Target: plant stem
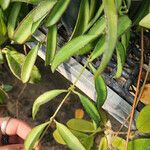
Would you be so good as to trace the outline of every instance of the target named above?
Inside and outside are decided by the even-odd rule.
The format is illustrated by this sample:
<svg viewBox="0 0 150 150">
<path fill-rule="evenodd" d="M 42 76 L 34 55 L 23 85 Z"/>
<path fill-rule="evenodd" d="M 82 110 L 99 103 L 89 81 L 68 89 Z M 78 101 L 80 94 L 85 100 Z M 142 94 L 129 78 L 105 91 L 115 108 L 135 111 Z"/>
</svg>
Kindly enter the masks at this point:
<svg viewBox="0 0 150 150">
<path fill-rule="evenodd" d="M 138 78 L 136 91 L 133 103 L 132 108 L 130 119 L 129 123 L 127 136 L 126 141 L 125 150 L 129 149 L 128 148 L 128 145 L 129 139 L 131 128 L 132 123 L 134 114 L 134 111 L 136 107 L 137 102 L 137 98 L 139 90 L 141 77 L 142 73 L 143 63 L 143 55 L 144 51 L 143 36 L 143 29 L 142 27 L 141 34 L 141 55 L 140 68 Z"/>
<path fill-rule="evenodd" d="M 88 64 L 90 59 L 89 58 L 91 57 L 89 57 L 85 64 L 80 72 L 80 73 L 73 84 L 68 88 L 68 92 L 59 105 L 56 110 L 52 117 L 50 117 L 48 126 L 46 127 L 39 139 L 38 144 L 37 142 L 36 147 L 41 140 L 50 126 L 51 124 L 54 120 L 57 114 L 61 108 L 68 97 L 71 93 L 73 90 L 74 92 L 74 88 L 79 79 L 86 68 Z"/>
</svg>

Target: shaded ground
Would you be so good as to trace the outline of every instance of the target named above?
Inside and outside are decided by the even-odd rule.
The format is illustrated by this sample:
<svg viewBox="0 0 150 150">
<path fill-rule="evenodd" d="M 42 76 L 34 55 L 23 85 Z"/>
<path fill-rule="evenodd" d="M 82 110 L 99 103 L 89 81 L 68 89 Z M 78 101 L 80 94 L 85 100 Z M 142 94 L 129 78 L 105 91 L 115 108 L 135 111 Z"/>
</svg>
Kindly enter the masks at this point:
<svg viewBox="0 0 150 150">
<path fill-rule="evenodd" d="M 60 89 L 64 88 L 67 89 L 71 83 L 68 81 L 58 73 L 52 74 L 50 71 L 49 67 L 44 67 L 44 63 L 43 61 L 39 59 L 37 65 L 40 70 L 42 74 L 42 80 L 40 83 L 32 85 L 33 84 L 28 84 L 22 95 L 18 98 L 19 103 L 16 103 L 17 99 L 17 97 L 22 89 L 23 89 L 24 85 L 14 77 L 13 76 L 9 71 L 9 69 L 3 69 L 0 73 L 0 81 L 4 83 L 5 84 L 9 84 L 13 85 L 13 89 L 9 94 L 10 98 L 6 101 L 6 106 L 0 106 L 0 116 L 9 115 L 13 116 L 13 117 L 17 115 L 17 112 L 19 118 L 27 122 L 32 126 L 34 126 L 43 122 L 44 122 L 50 118 L 53 114 L 64 95 L 63 95 L 52 101 L 42 106 L 36 118 L 36 120 L 33 120 L 31 114 L 32 105 L 35 99 L 40 95 L 46 91 L 54 89 Z M 77 97 L 73 95 L 72 95 L 70 96 L 69 96 L 66 102 L 57 116 L 56 119 L 57 120 L 61 122 L 66 123 L 67 120 L 72 118 L 74 117 L 74 113 L 77 108 L 82 108 L 82 107 Z M 52 133 L 56 126 L 52 125 L 51 126 L 51 127 L 46 134 L 44 140 L 42 144 L 42 150 L 67 150 L 66 146 L 62 146 L 55 142 L 53 138 Z M 120 125 L 120 124 L 111 117 L 110 117 L 112 124 L 116 130 L 116 132 Z M 7 112 L 6 110 L 7 107 Z"/>
</svg>

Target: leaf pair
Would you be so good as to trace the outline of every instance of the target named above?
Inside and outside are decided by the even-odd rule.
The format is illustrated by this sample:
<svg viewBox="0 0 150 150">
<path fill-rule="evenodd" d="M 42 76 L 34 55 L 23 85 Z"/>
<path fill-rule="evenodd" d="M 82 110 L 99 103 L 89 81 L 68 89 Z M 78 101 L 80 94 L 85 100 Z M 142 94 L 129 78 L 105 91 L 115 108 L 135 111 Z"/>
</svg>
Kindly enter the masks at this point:
<svg viewBox="0 0 150 150">
<path fill-rule="evenodd" d="M 42 21 L 47 15 L 56 3 L 58 1 L 54 0 L 49 1 L 45 0 L 41 2 L 32 10 L 31 11 L 21 22 L 18 26 L 14 33 L 13 38 L 13 40 L 20 44 L 24 43 L 35 31 L 39 26 Z"/>
<path fill-rule="evenodd" d="M 55 55 L 56 50 L 57 46 L 57 28 L 56 24 L 59 20 L 62 15 L 67 8 L 70 2 L 70 0 L 59 0 L 48 17 L 45 25 L 47 26 L 45 27 L 48 27 L 47 44 L 46 54 L 45 65 L 50 65 L 50 64 L 52 61 Z"/>
<path fill-rule="evenodd" d="M 37 46 L 30 50 L 30 51 L 27 56 L 24 55 L 14 50 L 8 50 L 12 48 L 8 48 L 4 50 L 6 51 L 5 53 L 8 64 L 9 67 L 12 73 L 20 80 L 22 80 L 23 83 L 25 83 L 29 81 L 31 83 L 33 83 L 39 81 L 41 77 L 41 75 L 40 75 L 38 70 L 37 67 L 34 66 L 36 60 L 37 54 L 39 47 L 39 45 L 37 45 Z"/>
</svg>

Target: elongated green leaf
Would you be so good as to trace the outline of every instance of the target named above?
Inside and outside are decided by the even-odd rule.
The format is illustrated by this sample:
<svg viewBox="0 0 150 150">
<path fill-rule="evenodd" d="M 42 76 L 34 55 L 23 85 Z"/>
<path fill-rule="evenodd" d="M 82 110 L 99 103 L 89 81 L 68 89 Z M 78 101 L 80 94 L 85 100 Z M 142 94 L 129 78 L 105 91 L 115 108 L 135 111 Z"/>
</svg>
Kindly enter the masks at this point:
<svg viewBox="0 0 150 150">
<path fill-rule="evenodd" d="M 150 120 L 149 122 L 150 118 L 150 105 L 148 105 L 144 107 L 139 114 L 136 120 L 136 126 L 138 130 L 139 131 L 145 133 L 150 133 Z"/>
<path fill-rule="evenodd" d="M 118 22 L 118 27 L 117 36 L 119 37 L 130 28 L 132 23 L 128 16 L 124 15 L 123 15 L 119 17 Z"/>
<path fill-rule="evenodd" d="M 23 83 L 24 83 L 28 82 L 29 78 L 30 78 L 33 67 L 35 63 L 39 47 L 39 44 L 36 45 L 38 46 L 36 46 L 32 49 L 30 51 L 26 57 L 25 61 L 22 67 L 21 74 L 21 79 Z"/>
<path fill-rule="evenodd" d="M 0 7 L 0 35 L 5 36 L 7 31 L 5 22 L 4 21 L 3 11 L 2 11 Z"/>
<path fill-rule="evenodd" d="M 3 9 L 3 10 L 7 9 L 10 3 L 10 0 L 0 0 L 0 4 Z"/>
<path fill-rule="evenodd" d="M 95 45 L 95 44 L 97 41 L 97 39 L 89 43 L 80 49 L 76 54 L 77 55 L 83 55 L 90 51 L 90 50 L 94 49 Z"/>
<path fill-rule="evenodd" d="M 63 145 L 66 145 L 65 141 L 63 139 L 59 133 L 57 129 L 53 132 L 53 136 L 56 142 Z"/>
<path fill-rule="evenodd" d="M 97 36 L 98 35 L 84 35 L 80 36 L 76 38 L 75 38 L 69 42 L 58 51 L 55 56 L 51 66 L 52 72 L 56 71 L 55 70 L 58 66 L 59 65 L 63 62 L 65 61 L 70 57 L 77 53 L 79 50 L 90 42 L 94 40 Z"/>
<path fill-rule="evenodd" d="M 60 90 L 53 90 L 46 92 L 38 97 L 35 101 L 32 108 L 32 115 L 33 119 L 34 119 L 38 111 L 40 106 L 48 102 L 54 98 L 62 93 L 66 92 L 66 90 L 62 90 L 58 89 Z"/>
<path fill-rule="evenodd" d="M 128 47 L 130 39 L 130 30 L 127 30 L 121 37 L 121 43 L 123 44 L 125 51 L 126 54 L 126 50 Z"/>
<path fill-rule="evenodd" d="M 47 42 L 46 57 L 45 61 L 45 65 L 50 65 L 50 64 L 54 57 L 56 51 L 57 43 L 57 29 L 56 25 L 54 25 L 48 28 Z"/>
<path fill-rule="evenodd" d="M 8 49 L 10 56 L 11 54 L 11 58 L 12 56 L 14 60 L 15 58 L 15 60 L 20 66 L 21 69 L 23 64 L 24 64 L 26 57 L 24 54 L 18 52 L 14 49 L 12 47 L 8 47 L 7 45 L 7 51 Z M 32 70 L 31 75 L 29 82 L 30 83 L 36 83 L 40 81 L 41 80 L 41 76 L 39 71 L 37 67 L 35 65 Z M 19 77 L 21 76 L 20 74 Z"/>
<path fill-rule="evenodd" d="M 97 101 L 96 102 L 98 110 L 104 103 L 107 97 L 107 87 L 105 82 L 102 76 L 98 76 L 95 80 L 95 85 L 97 96 Z M 94 67 L 90 64 L 89 65 L 93 73 L 97 72 L 96 71 Z"/>
<path fill-rule="evenodd" d="M 89 121 L 81 119 L 71 119 L 67 122 L 67 126 L 71 129 L 78 131 L 85 132 L 94 132 L 95 130 L 93 123 Z"/>
<path fill-rule="evenodd" d="M 97 6 L 98 2 L 97 4 L 97 0 L 89 0 L 90 12 L 90 19 L 92 19 L 94 17 Z"/>
<path fill-rule="evenodd" d="M 103 3 L 99 8 L 95 16 L 89 23 L 87 27 L 85 28 L 84 32 L 88 31 L 93 25 L 95 23 L 102 13 L 104 8 Z"/>
<path fill-rule="evenodd" d="M 75 27 L 70 39 L 74 38 L 80 35 L 82 35 L 82 34 L 86 28 L 88 24 L 90 15 L 89 12 L 90 14 L 89 9 L 89 1 L 87 0 L 81 0 L 80 7 L 77 20 Z"/>
<path fill-rule="evenodd" d="M 13 38 L 13 40 L 19 43 L 20 44 L 24 43 L 38 27 L 40 23 L 45 17 L 53 7 L 56 3 L 58 1 L 54 0 L 48 1 L 45 0 L 43 1 L 28 14 L 21 22 L 18 26 L 16 30 L 15 31 Z"/>
<path fill-rule="evenodd" d="M 15 3 L 14 3 L 11 9 L 10 14 L 8 20 L 7 26 L 8 34 L 9 38 L 12 38 L 15 30 L 17 18 L 19 14 L 21 7 L 21 3 L 17 3 L 19 2 Z"/>
<path fill-rule="evenodd" d="M 107 137 L 102 137 L 100 141 L 99 148 L 98 150 L 107 150 L 108 146 L 108 144 Z"/>
<path fill-rule="evenodd" d="M 125 64 L 125 50 L 122 44 L 123 43 L 118 42 L 116 46 L 117 60 L 117 71 L 114 77 L 116 79 L 120 77 L 122 73 L 124 62 Z"/>
<path fill-rule="evenodd" d="M 59 0 L 48 17 L 46 22 L 46 26 L 49 27 L 55 24 L 59 21 L 60 18 L 63 14 L 67 8 L 70 2 L 70 0 Z"/>
<path fill-rule="evenodd" d="M 56 4 L 57 0 L 53 0 L 49 1 L 50 0 L 46 0 L 42 2 L 43 1 L 41 1 L 38 6 L 39 7 L 36 7 L 33 18 L 33 21 L 36 22 L 42 18 L 44 16 L 46 15 L 44 14 L 48 14 L 51 9 L 52 9 L 55 4 Z"/>
<path fill-rule="evenodd" d="M 3 104 L 5 100 L 8 96 L 6 92 L 1 88 L 0 89 L 0 104 Z"/>
<path fill-rule="evenodd" d="M 128 146 L 128 150 L 149 150 L 150 148 L 150 139 L 148 138 L 140 138 L 142 139 L 137 139 L 129 142 Z"/>
<path fill-rule="evenodd" d="M 11 2 L 23 2 L 33 4 L 37 4 L 42 1 L 40 0 L 11 0 Z"/>
<path fill-rule="evenodd" d="M 21 67 L 17 61 L 11 56 L 9 52 L 6 52 L 5 56 L 6 55 L 7 62 L 9 67 L 11 71 L 14 75 L 15 76 L 20 80 L 21 71 Z"/>
<path fill-rule="evenodd" d="M 145 28 L 149 28 L 150 30 L 150 13 L 146 15 L 139 23 L 139 25 L 145 27 Z"/>
<path fill-rule="evenodd" d="M 0 51 L 0 64 L 3 64 L 4 63 L 4 59 L 1 48 Z"/>
<path fill-rule="evenodd" d="M 131 25 L 135 26 L 133 25 L 138 25 L 140 21 L 141 21 L 143 17 L 147 15 L 149 12 L 150 1 L 148 0 L 145 0 L 141 1 L 138 8 L 135 15 L 134 13 L 133 16 L 134 14 L 133 19 L 133 24 Z"/>
<path fill-rule="evenodd" d="M 115 1 L 113 0 L 109 1 L 111 0 L 103 0 L 104 7 L 104 11 L 106 16 L 107 26 L 106 33 L 106 37 L 107 41 L 106 39 L 105 50 L 103 56 L 102 61 L 100 66 L 95 74 L 95 78 L 99 76 L 103 71 L 107 65 L 110 60 L 114 49 L 117 41 L 117 23 L 118 19 L 117 14 L 115 3 Z"/>
<path fill-rule="evenodd" d="M 106 27 L 106 22 L 104 16 L 102 16 L 102 17 L 98 19 L 88 32 L 87 34 L 91 35 L 89 34 L 93 35 L 91 34 L 96 34 L 101 35 Z"/>
<path fill-rule="evenodd" d="M 100 126 L 101 118 L 99 113 L 96 107 L 88 98 L 77 92 L 74 93 L 78 95 L 83 106 L 88 114 L 91 118 L 92 119 L 94 120 L 98 128 Z"/>
<path fill-rule="evenodd" d="M 97 35 L 97 37 L 101 35 L 102 33 L 103 35 L 103 32 L 106 26 L 105 19 L 106 18 L 102 17 L 97 20 L 97 21 L 91 28 L 88 32 L 87 34 L 90 35 Z M 80 49 L 77 53 L 77 55 L 82 55 L 88 52 L 93 49 L 94 49 L 95 46 L 97 42 L 97 39 L 89 43 Z"/>
<path fill-rule="evenodd" d="M 32 130 L 27 137 L 26 141 L 25 139 L 24 148 L 26 150 L 33 150 L 35 143 L 37 142 L 43 131 L 49 123 L 50 122 L 46 122 L 46 123 L 39 125 L 33 128 Z"/>
<path fill-rule="evenodd" d="M 94 136 L 89 136 L 86 138 L 82 139 L 82 143 L 84 146 L 86 150 L 91 150 L 92 147 L 94 143 Z"/>
<path fill-rule="evenodd" d="M 113 147 L 118 149 L 119 150 L 124 150 L 125 146 L 125 140 L 123 138 L 117 137 L 113 137 L 112 140 L 112 145 Z"/>
<path fill-rule="evenodd" d="M 85 150 L 85 149 L 78 139 L 76 138 L 78 137 L 74 136 L 72 132 L 65 126 L 64 125 L 57 122 L 56 121 L 56 125 L 59 133 L 63 139 L 69 147 L 71 150 L 78 150 L 76 149 L 81 150 Z"/>
<path fill-rule="evenodd" d="M 95 47 L 91 55 L 91 61 L 92 61 L 101 55 L 102 55 L 105 49 L 105 36 L 104 36 L 100 37 L 100 38 Z"/>
</svg>

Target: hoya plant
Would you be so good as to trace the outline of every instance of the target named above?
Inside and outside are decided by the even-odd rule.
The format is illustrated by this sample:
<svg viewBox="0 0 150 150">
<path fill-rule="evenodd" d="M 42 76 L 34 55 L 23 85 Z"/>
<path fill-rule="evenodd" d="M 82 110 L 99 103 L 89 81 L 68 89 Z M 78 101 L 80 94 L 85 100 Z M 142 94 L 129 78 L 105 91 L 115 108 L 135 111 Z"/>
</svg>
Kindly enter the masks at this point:
<svg viewBox="0 0 150 150">
<path fill-rule="evenodd" d="M 101 75 L 107 66 L 114 54 L 117 59 L 117 70 L 114 76 L 116 80 L 121 76 L 124 64 L 125 64 L 128 47 L 130 43 L 130 36 L 132 31 L 139 33 L 139 32 L 150 28 L 149 0 L 140 1 L 138 6 L 135 6 L 131 0 L 81 0 L 77 1 L 69 0 L 0 0 L 0 63 L 2 67 L 4 63 L 6 63 L 14 76 L 20 80 L 25 84 L 30 83 L 36 83 L 40 81 L 41 76 L 38 69 L 35 64 L 37 58 L 38 52 L 42 45 L 46 45 L 45 61 L 45 65 L 50 67 L 51 71 L 55 72 L 58 66 L 73 56 L 89 55 L 79 75 L 74 82 L 68 89 L 55 89 L 47 91 L 38 97 L 34 102 L 32 109 L 32 115 L 33 119 L 36 119 L 36 115 L 42 105 L 54 100 L 54 98 L 62 94 L 66 94 L 56 109 L 53 115 L 49 117 L 49 120 L 33 128 L 25 142 L 25 150 L 33 150 L 41 140 L 52 123 L 56 123 L 56 129 L 53 134 L 54 137 L 59 144 L 66 144 L 71 150 L 92 150 L 96 149 L 103 150 L 115 148 L 121 150 L 125 149 L 134 150 L 138 150 L 149 149 L 150 145 L 150 140 L 147 136 L 139 137 L 135 131 L 131 137 L 130 129 L 127 136 L 127 142 L 122 138 L 113 134 L 109 121 L 101 108 L 107 98 L 107 89 L 104 78 Z M 56 120 L 56 116 L 70 94 L 74 94 L 78 96 L 81 103 L 87 114 L 90 118 L 90 120 L 86 120 L 77 118 L 73 118 L 66 123 L 65 125 Z M 97 97 L 95 102 L 91 101 L 87 96 L 82 94 L 76 90 L 76 84 L 87 67 L 94 73 L 94 80 Z M 72 9 L 77 6 L 77 13 L 73 30 L 65 26 L 66 31 L 71 31 L 65 44 L 58 49 L 57 45 L 58 33 L 58 27 L 61 22 L 62 24 L 62 17 L 64 14 L 70 16 L 67 13 L 70 5 Z M 136 121 L 137 133 L 150 134 L 150 127 L 149 123 L 150 117 L 150 106 L 146 105 L 142 110 L 137 117 Z M 40 28 L 46 28 L 47 34 L 46 38 L 41 42 L 36 40 L 33 35 Z M 28 51 L 24 50 L 24 53 L 15 48 L 14 44 L 19 45 L 26 45 L 26 42 L 31 42 L 31 41 L 36 43 L 35 47 Z M 7 92 L 1 85 L 0 90 L 0 103 L 2 103 L 7 96 Z M 91 63 L 101 56 L 101 62 L 97 70 L 95 69 Z M 94 140 L 99 134 L 103 135 L 98 145 Z M 133 107 L 132 115 L 137 104 L 137 102 Z M 131 124 L 133 117 L 129 114 Z M 131 11 L 135 8 L 135 11 Z M 129 125 L 129 130 L 131 126 Z"/>
</svg>

